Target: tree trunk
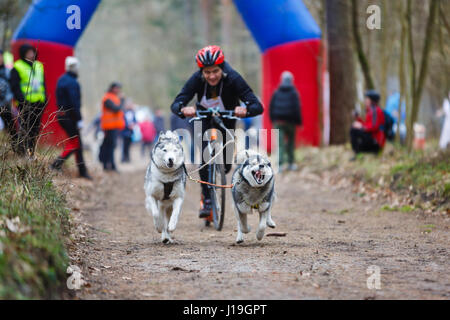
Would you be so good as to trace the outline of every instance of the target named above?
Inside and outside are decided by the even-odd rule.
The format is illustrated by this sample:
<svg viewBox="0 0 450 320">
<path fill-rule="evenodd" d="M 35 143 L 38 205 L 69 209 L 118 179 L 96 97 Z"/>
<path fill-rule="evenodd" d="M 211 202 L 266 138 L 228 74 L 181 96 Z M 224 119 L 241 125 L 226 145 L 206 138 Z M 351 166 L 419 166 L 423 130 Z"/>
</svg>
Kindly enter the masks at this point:
<svg viewBox="0 0 450 320">
<path fill-rule="evenodd" d="M 1 46 L 0 48 L 4 49 L 6 48 L 6 44 L 7 38 L 6 40 L 8 29 L 8 24 L 9 20 L 8 17 L 5 17 L 3 25 L 3 33 L 2 37 Z"/>
<path fill-rule="evenodd" d="M 409 151 L 411 152 L 414 133 L 413 130 L 413 125 L 417 120 L 423 88 L 425 82 L 428 66 L 428 60 L 431 47 L 436 15 L 439 0 L 430 0 L 429 13 L 426 30 L 420 66 L 419 78 L 416 81 L 416 67 L 414 57 L 413 55 L 414 51 L 412 40 L 412 33 L 411 0 L 408 0 L 407 17 L 408 24 L 409 52 L 410 68 L 411 94 L 412 102 L 408 120 L 407 146 Z"/>
<path fill-rule="evenodd" d="M 387 88 L 388 76 L 389 64 L 391 55 L 391 51 L 386 49 L 391 46 L 392 37 L 390 37 L 391 31 L 390 33 L 391 28 L 387 27 L 383 27 L 381 31 L 380 47 L 381 47 L 380 53 L 381 55 L 381 67 L 379 86 L 380 85 L 379 91 L 380 89 L 381 102 L 386 101 L 387 97 Z M 387 26 L 386 20 L 388 15 L 387 12 L 388 12 L 387 8 L 388 2 L 385 0 L 383 0 L 381 4 L 382 6 L 382 25 Z"/>
<path fill-rule="evenodd" d="M 350 13 L 350 7 L 347 0 L 326 0 L 327 22 L 328 44 L 330 82 L 330 144 L 345 144 L 349 139 L 349 132 L 351 124 L 351 113 L 355 105 L 355 80 L 351 30 Z"/>
<path fill-rule="evenodd" d="M 400 143 L 400 131 L 399 133 L 400 128 L 402 113 L 401 114 L 402 108 L 403 96 L 407 96 L 405 78 L 405 70 L 404 66 L 405 62 L 405 51 L 406 29 L 407 27 L 405 17 L 403 4 L 403 0 L 399 0 L 398 5 L 399 3 L 398 11 L 400 19 L 401 24 L 400 47 L 399 73 L 399 83 L 400 93 L 398 109 L 398 117 L 396 139 L 397 143 Z"/>
<path fill-rule="evenodd" d="M 210 0 L 201 0 L 201 8 L 203 24 L 203 31 L 202 29 L 203 35 L 203 39 L 204 43 L 202 46 L 210 45 L 211 43 L 211 18 L 212 20 L 211 13 L 211 9 Z"/>
<path fill-rule="evenodd" d="M 374 89 L 374 84 L 367 58 L 364 52 L 361 37 L 359 30 L 358 19 L 359 14 L 358 7 L 358 0 L 352 0 L 352 27 L 354 40 L 357 53 L 358 57 L 365 80 L 365 84 L 367 89 Z"/>
<path fill-rule="evenodd" d="M 184 16 L 186 28 L 186 33 L 187 37 L 186 38 L 185 45 L 192 51 L 194 51 L 196 47 L 194 34 L 195 32 L 194 28 L 193 13 L 192 2 L 190 1 L 184 1 Z"/>
<path fill-rule="evenodd" d="M 225 55 L 226 55 L 227 61 L 233 62 L 231 51 L 231 23 L 232 19 L 231 10 L 231 4 L 232 6 L 231 0 L 221 0 L 221 45 Z"/>
</svg>

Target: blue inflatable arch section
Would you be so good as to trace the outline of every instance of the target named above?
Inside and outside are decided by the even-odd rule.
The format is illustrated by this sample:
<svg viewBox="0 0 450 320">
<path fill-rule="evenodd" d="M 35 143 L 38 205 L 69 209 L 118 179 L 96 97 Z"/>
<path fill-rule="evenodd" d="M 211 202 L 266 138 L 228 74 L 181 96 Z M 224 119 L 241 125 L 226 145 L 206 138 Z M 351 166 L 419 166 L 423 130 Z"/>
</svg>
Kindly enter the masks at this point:
<svg viewBox="0 0 450 320">
<path fill-rule="evenodd" d="M 313 39 L 317 39 L 321 38 L 321 30 L 304 4 L 301 0 L 233 0 L 247 26 L 251 32 L 261 51 L 263 52 L 272 47 L 294 41 Z"/>
<path fill-rule="evenodd" d="M 23 39 L 34 40 L 40 40 L 62 44 L 69 46 L 74 47 L 85 29 L 97 7 L 101 0 L 34 0 L 18 28 L 13 36 L 13 40 Z M 74 5 L 79 8 L 80 20 L 80 28 L 69 29 L 66 22 L 75 11 L 67 9 Z"/>
</svg>

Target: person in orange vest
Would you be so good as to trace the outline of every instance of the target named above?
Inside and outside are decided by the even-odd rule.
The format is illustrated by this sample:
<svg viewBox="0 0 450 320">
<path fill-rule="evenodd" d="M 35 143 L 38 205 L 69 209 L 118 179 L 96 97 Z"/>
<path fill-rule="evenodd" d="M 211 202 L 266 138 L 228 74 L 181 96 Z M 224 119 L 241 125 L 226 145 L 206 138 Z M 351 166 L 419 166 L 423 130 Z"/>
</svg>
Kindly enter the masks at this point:
<svg viewBox="0 0 450 320">
<path fill-rule="evenodd" d="M 102 100 L 102 113 L 100 119 L 100 126 L 104 133 L 104 137 L 103 142 L 100 148 L 99 159 L 103 164 L 104 171 L 117 171 L 114 160 L 114 151 L 117 144 L 117 139 L 119 132 L 125 128 L 125 121 L 123 109 L 124 105 L 124 98 L 122 92 L 122 88 L 121 84 L 117 82 L 113 82 L 104 96 Z"/>
</svg>

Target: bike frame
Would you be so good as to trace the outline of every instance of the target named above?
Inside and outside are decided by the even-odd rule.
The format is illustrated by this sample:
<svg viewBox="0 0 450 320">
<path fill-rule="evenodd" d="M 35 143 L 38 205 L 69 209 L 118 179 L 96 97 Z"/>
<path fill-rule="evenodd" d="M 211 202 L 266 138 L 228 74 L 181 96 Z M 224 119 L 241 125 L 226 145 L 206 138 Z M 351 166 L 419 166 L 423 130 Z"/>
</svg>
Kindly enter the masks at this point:
<svg viewBox="0 0 450 320">
<path fill-rule="evenodd" d="M 239 119 L 234 116 L 234 111 L 221 111 L 217 108 L 213 109 L 211 108 L 207 110 L 198 110 L 196 113 L 197 117 L 190 120 L 190 122 L 203 119 L 208 119 L 211 123 L 211 134 L 207 142 L 207 146 L 211 161 L 207 166 L 208 174 L 208 182 L 213 184 L 217 183 L 215 182 L 218 166 L 219 165 L 214 157 L 217 148 L 223 152 L 223 143 L 217 139 L 218 135 L 217 134 L 218 127 L 222 127 L 226 133 L 229 133 L 234 140 L 234 138 L 223 124 L 222 118 L 229 119 Z M 212 199 L 214 197 L 212 213 L 213 217 L 213 222 L 217 230 L 221 230 L 223 223 L 225 204 L 220 203 L 225 201 L 223 188 L 220 192 L 219 199 L 217 199 L 218 193 L 219 192 L 217 187 L 212 185 L 208 185 L 208 190 Z M 224 167 L 221 167 L 221 172 L 219 175 L 225 181 Z M 198 103 L 196 107 L 200 107 Z"/>
</svg>

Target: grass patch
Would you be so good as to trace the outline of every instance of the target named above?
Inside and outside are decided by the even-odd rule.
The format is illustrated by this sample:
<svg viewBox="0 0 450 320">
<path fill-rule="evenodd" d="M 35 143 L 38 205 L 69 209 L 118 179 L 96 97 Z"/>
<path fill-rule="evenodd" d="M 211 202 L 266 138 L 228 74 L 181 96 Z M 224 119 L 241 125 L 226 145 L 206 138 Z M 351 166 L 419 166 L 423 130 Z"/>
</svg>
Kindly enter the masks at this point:
<svg viewBox="0 0 450 320">
<path fill-rule="evenodd" d="M 447 198 L 449 198 L 450 196 L 450 183 L 446 183 L 444 186 L 443 191 L 443 196 Z"/>
<path fill-rule="evenodd" d="M 448 197 L 450 190 L 450 183 L 444 179 L 449 178 L 450 166 L 450 152 L 441 152 L 430 156 L 426 156 L 409 159 L 403 162 L 397 164 L 392 167 L 390 174 L 394 177 L 392 185 L 393 189 L 401 189 L 410 188 L 412 192 L 436 193 L 436 196 L 443 197 Z"/>
<path fill-rule="evenodd" d="M 381 210 L 386 211 L 394 212 L 399 211 L 405 213 L 413 211 L 415 208 L 411 206 L 407 205 L 405 205 L 400 207 L 385 205 L 381 207 Z"/>
<path fill-rule="evenodd" d="M 381 207 L 381 210 L 385 211 L 389 211 L 391 212 L 399 210 L 395 207 L 392 207 L 388 205 L 385 205 Z"/>
<path fill-rule="evenodd" d="M 353 152 L 348 144 L 344 146 L 331 146 L 320 148 L 304 147 L 297 150 L 297 159 L 302 159 L 299 163 L 300 168 L 319 175 L 326 171 L 332 172 L 334 179 L 341 178 L 349 178 L 355 182 L 361 181 L 379 190 L 384 188 L 393 191 L 407 199 L 411 206 L 403 206 L 396 209 L 385 205 L 381 210 L 388 211 L 410 212 L 416 208 L 426 207 L 450 213 L 450 150 L 439 150 L 432 140 L 425 151 L 408 153 L 403 147 L 387 143 L 383 152 L 377 155 L 369 154 L 359 154 L 354 161 L 349 161 L 353 156 Z M 364 189 L 357 192 L 358 197 L 365 197 L 367 193 Z"/>
<path fill-rule="evenodd" d="M 405 213 L 410 212 L 414 210 L 414 208 L 408 205 L 405 205 L 401 207 L 400 210 L 400 211 Z"/>
<path fill-rule="evenodd" d="M 69 261 L 64 243 L 69 234 L 69 217 L 64 196 L 52 183 L 52 175 L 42 154 L 37 153 L 37 160 L 28 160 L 16 157 L 3 143 L 0 147 L 0 291 L 0 299 L 56 299 L 61 298 L 67 277 L 66 270 Z"/>
<path fill-rule="evenodd" d="M 422 232 L 427 233 L 431 233 L 436 226 L 433 224 L 426 224 L 428 225 L 423 225 L 422 228 Z"/>
</svg>

